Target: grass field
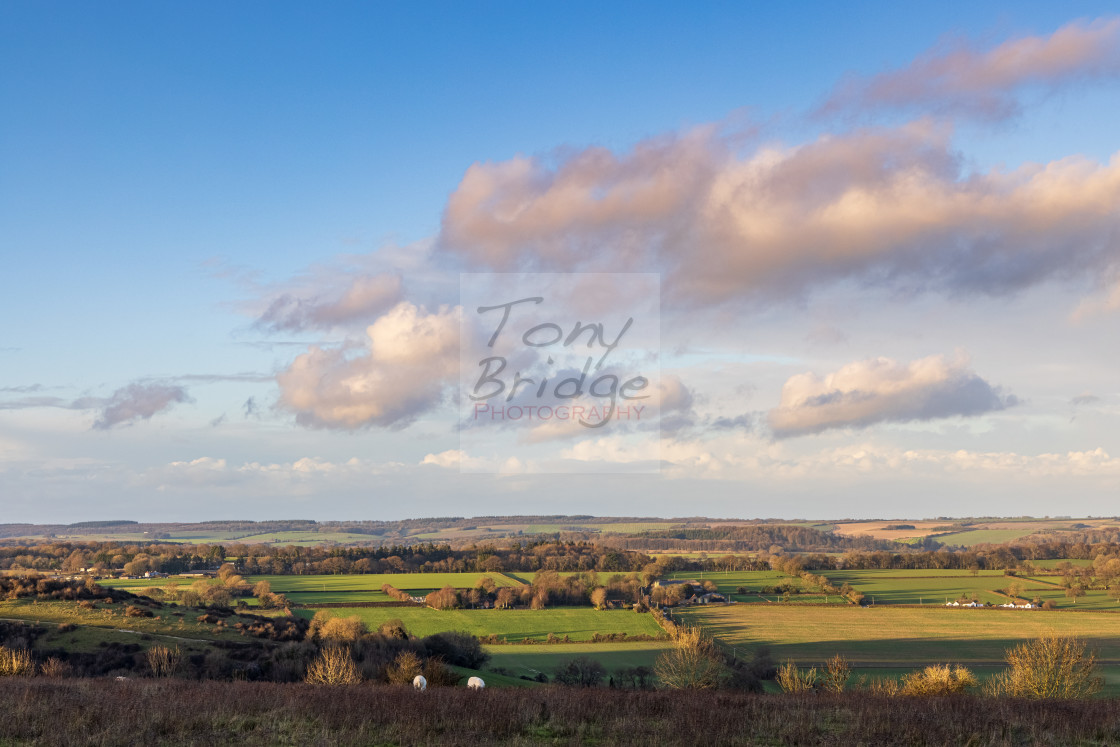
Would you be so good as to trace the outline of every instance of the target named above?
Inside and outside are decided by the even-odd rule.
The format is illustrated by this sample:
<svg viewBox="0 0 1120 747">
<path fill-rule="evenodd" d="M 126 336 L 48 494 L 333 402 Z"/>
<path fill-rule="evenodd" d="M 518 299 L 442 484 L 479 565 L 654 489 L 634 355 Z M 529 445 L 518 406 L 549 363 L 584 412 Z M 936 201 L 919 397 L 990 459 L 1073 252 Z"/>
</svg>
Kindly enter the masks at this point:
<svg viewBox="0 0 1120 747">
<path fill-rule="evenodd" d="M 969 598 L 975 592 L 981 602 L 1002 603 L 1009 601 L 1008 597 L 996 592 L 1017 581 L 1024 586 L 1023 596 L 1033 599 L 1034 589 L 1043 585 L 1007 576 L 997 572 L 981 572 L 974 575 L 967 571 L 951 570 L 862 570 L 858 571 L 836 571 L 828 573 L 829 579 L 838 586 L 846 582 L 856 589 L 864 593 L 868 601 L 877 604 L 941 604 L 961 598 Z"/>
<path fill-rule="evenodd" d="M 677 620 L 702 626 L 726 645 L 752 647 L 765 643 L 779 660 L 790 659 L 818 663 L 840 652 L 856 664 L 898 666 L 945 662 L 997 664 L 1002 661 L 1006 648 L 1050 630 L 1085 638 L 1110 666 L 1120 665 L 1120 615 L 1086 612 L 1056 612 L 986 609 L 968 609 L 831 606 L 812 608 L 783 605 L 723 605 L 680 610 L 673 615 Z"/>
<path fill-rule="evenodd" d="M 1055 569 L 1062 563 L 1069 563 L 1073 566 L 1085 567 L 1093 565 L 1090 560 L 1082 559 L 1045 559 L 1031 561 L 1034 566 L 1038 568 Z"/>
<path fill-rule="evenodd" d="M 126 642 L 140 642 L 139 635 L 167 636 L 191 640 L 232 640 L 241 638 L 240 633 L 234 629 L 197 622 L 198 610 L 177 610 L 167 607 L 154 611 L 154 617 L 125 617 L 125 604 L 98 604 L 94 610 L 84 610 L 72 601 L 35 601 L 22 599 L 0 602 L 0 619 L 13 619 L 50 625 L 69 623 L 79 626 L 67 639 L 74 637 L 74 644 L 65 644 L 68 649 L 72 646 L 77 650 L 92 650 L 88 647 L 104 639 L 102 632 L 121 633 L 129 637 Z M 182 619 L 173 615 L 176 611 L 184 612 Z"/>
<path fill-rule="evenodd" d="M 523 645 L 509 646 L 485 646 L 492 658 L 486 666 L 490 668 L 497 667 L 504 669 L 516 676 L 521 675 L 533 676 L 542 671 L 551 678 L 558 667 L 568 660 L 580 656 L 585 656 L 597 661 L 609 672 L 616 672 L 620 669 L 642 666 L 653 667 L 658 656 L 668 650 L 673 645 L 667 642 L 655 641 L 650 642 L 583 644 L 556 644 L 536 646 Z"/>
<path fill-rule="evenodd" d="M 1021 529 L 983 529 L 969 530 L 950 534 L 940 535 L 933 538 L 938 542 L 948 545 L 958 545 L 969 547 L 984 543 L 998 544 L 1008 542 L 1034 534 L 1037 530 L 1029 528 Z"/>
<path fill-rule="evenodd" d="M 402 574 L 352 574 L 299 576 L 281 575 L 248 576 L 245 580 L 252 584 L 262 580 L 268 581 L 274 593 L 305 592 L 340 592 L 353 591 L 378 592 L 385 583 L 406 591 L 428 591 L 450 586 L 457 588 L 473 588 L 481 577 L 491 577 L 497 586 L 515 586 L 519 583 L 501 573 L 406 573 Z"/>
<path fill-rule="evenodd" d="M 1006 649 L 1049 631 L 1081 637 L 1097 652 L 1100 672 L 1106 680 L 1105 695 L 1120 696 L 1120 615 L 1086 612 L 888 607 L 863 608 L 838 606 L 815 608 L 780 605 L 733 605 L 685 609 L 674 614 L 676 620 L 700 625 L 726 645 L 749 652 L 759 645 L 769 646 L 776 661 L 794 660 L 807 665 L 819 664 L 839 652 L 852 662 L 855 675 L 895 676 L 932 663 L 961 663 L 973 668 L 979 676 L 988 676 L 1002 669 Z"/>
<path fill-rule="evenodd" d="M 374 631 L 386 620 L 400 619 L 411 634 L 421 637 L 444 631 L 464 630 L 479 636 L 493 634 L 515 641 L 527 639 L 545 640 L 551 632 L 560 638 L 568 634 L 573 641 L 589 641 L 595 633 L 607 634 L 616 633 L 657 635 L 662 631 L 650 615 L 623 610 L 609 610 L 599 611 L 589 608 L 558 607 L 545 610 L 437 610 L 419 606 L 415 607 L 341 608 L 329 609 L 331 616 L 346 617 L 357 615 Z M 317 610 L 296 610 L 302 616 L 311 617 Z"/>
</svg>

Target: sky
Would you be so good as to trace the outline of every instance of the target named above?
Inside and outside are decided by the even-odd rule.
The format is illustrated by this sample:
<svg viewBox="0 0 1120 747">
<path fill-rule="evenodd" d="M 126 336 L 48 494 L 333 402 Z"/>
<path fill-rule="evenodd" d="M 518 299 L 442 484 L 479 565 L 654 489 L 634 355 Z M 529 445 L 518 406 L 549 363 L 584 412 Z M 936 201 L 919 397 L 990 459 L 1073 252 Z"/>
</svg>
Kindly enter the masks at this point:
<svg viewBox="0 0 1120 747">
<path fill-rule="evenodd" d="M 0 0 L 0 522 L 66 523 L 85 520 L 358 519 L 522 514 L 830 518 L 1115 514 L 1120 488 L 1120 54 L 1120 16 L 1110 3 L 773 4 L 585 3 L 28 3 Z M 471 428 L 461 387 L 476 375 L 478 303 L 512 301 L 514 279 L 529 296 L 542 277 L 553 283 L 537 311 L 567 326 L 595 317 L 612 336 L 628 315 L 638 322 L 602 372 L 647 378 L 651 421 L 591 430 L 547 424 Z M 546 350 L 514 338 L 510 361 L 541 372 Z M 549 359 L 554 370 L 579 373 L 580 361 Z"/>
</svg>

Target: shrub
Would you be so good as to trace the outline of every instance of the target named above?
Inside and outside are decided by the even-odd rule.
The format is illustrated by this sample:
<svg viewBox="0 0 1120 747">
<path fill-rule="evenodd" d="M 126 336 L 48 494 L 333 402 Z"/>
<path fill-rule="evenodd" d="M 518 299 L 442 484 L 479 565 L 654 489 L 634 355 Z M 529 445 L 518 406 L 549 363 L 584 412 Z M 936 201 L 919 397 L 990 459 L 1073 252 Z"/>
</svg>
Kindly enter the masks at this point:
<svg viewBox="0 0 1120 747">
<path fill-rule="evenodd" d="M 307 670 L 305 681 L 311 684 L 334 685 L 356 684 L 361 682 L 361 674 L 348 649 L 336 646 L 331 646 L 322 650 L 316 660 L 311 663 Z"/>
<path fill-rule="evenodd" d="M 384 622 L 378 627 L 378 633 L 387 638 L 402 640 L 408 640 L 409 635 L 403 623 L 400 619 L 392 619 Z"/>
<path fill-rule="evenodd" d="M 69 664 L 55 657 L 50 657 L 40 667 L 40 674 L 45 677 L 56 678 L 68 676 L 71 672 L 71 668 Z"/>
<path fill-rule="evenodd" d="M 401 651 L 386 669 L 386 677 L 391 684 L 411 684 L 416 676 L 421 674 L 423 670 L 423 663 L 418 655 L 411 651 Z"/>
<path fill-rule="evenodd" d="M 700 629 L 677 626 L 675 634 L 675 647 L 658 658 L 655 667 L 656 676 L 666 686 L 672 689 L 709 689 L 717 687 L 725 672 L 725 668 L 712 642 Z"/>
<path fill-rule="evenodd" d="M 843 692 L 850 677 L 851 672 L 851 668 L 846 658 L 839 654 L 837 654 L 826 663 L 826 667 L 821 677 L 821 684 L 825 690 L 838 693 Z"/>
<path fill-rule="evenodd" d="M 792 660 L 788 661 L 779 667 L 776 679 L 778 685 L 787 693 L 800 693 L 811 691 L 817 685 L 817 671 L 814 667 L 806 671 L 799 670 Z"/>
<path fill-rule="evenodd" d="M 443 661 L 437 658 L 429 658 L 424 664 L 422 673 L 426 679 L 429 687 L 446 686 L 455 686 L 461 678 L 461 676 L 445 665 Z"/>
<path fill-rule="evenodd" d="M 151 647 L 145 654 L 150 668 L 154 677 L 171 677 L 177 670 L 183 657 L 179 647 L 172 648 L 161 645 Z"/>
<path fill-rule="evenodd" d="M 357 615 L 344 618 L 334 617 L 327 620 L 321 627 L 319 631 L 319 636 L 324 639 L 346 642 L 353 642 L 358 640 L 368 632 L 366 625 Z"/>
<path fill-rule="evenodd" d="M 489 656 L 482 647 L 477 637 L 467 631 L 452 631 L 432 635 L 423 639 L 423 644 L 429 656 L 436 656 L 451 665 L 474 669 L 479 669 L 485 662 L 489 660 Z"/>
<path fill-rule="evenodd" d="M 556 682 L 569 686 L 592 687 L 600 684 L 606 673 L 604 668 L 599 662 L 587 657 L 576 657 L 566 662 L 557 669 L 554 678 Z"/>
<path fill-rule="evenodd" d="M 133 605 L 128 605 L 125 610 L 125 615 L 128 617 L 154 617 L 153 613 L 149 610 L 145 608 Z"/>
<path fill-rule="evenodd" d="M 1095 675 L 1095 653 L 1087 652 L 1085 643 L 1077 638 L 1048 633 L 1034 640 L 1018 645 L 1006 653 L 1008 668 L 988 682 L 989 693 L 1034 699 L 1049 698 L 1076 699 L 1089 697 L 1099 692 L 1103 685 L 1103 679 Z"/>
<path fill-rule="evenodd" d="M 26 649 L 17 649 L 0 646 L 0 676 L 29 676 L 34 674 L 35 666 L 30 652 Z"/>
<path fill-rule="evenodd" d="M 924 669 L 912 672 L 904 676 L 898 692 L 902 695 L 917 696 L 939 696 L 962 693 L 969 687 L 975 686 L 977 681 L 971 671 L 964 667 L 958 666 L 951 667 L 946 664 L 926 666 Z"/>
</svg>

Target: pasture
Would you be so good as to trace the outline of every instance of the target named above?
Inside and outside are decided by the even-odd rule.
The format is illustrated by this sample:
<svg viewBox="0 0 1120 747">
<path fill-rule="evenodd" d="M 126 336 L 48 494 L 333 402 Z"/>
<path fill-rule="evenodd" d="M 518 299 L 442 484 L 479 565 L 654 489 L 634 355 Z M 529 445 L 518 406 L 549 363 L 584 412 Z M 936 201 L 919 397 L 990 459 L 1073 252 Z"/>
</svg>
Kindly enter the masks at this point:
<svg viewBox="0 0 1120 747">
<path fill-rule="evenodd" d="M 769 646 L 778 660 L 792 659 L 808 662 L 822 662 L 839 652 L 857 664 L 890 666 L 919 665 L 941 662 L 978 663 L 1000 663 L 1007 648 L 1048 631 L 1078 636 L 1087 640 L 1110 665 L 1120 665 L 1120 615 L 1090 612 L 1052 612 L 1029 610 L 830 606 L 812 608 L 789 605 L 720 605 L 678 610 L 672 615 L 676 621 L 699 625 L 729 647 Z"/>
<path fill-rule="evenodd" d="M 624 610 L 598 610 L 580 607 L 559 607 L 543 610 L 436 610 L 426 607 L 405 607 L 335 608 L 327 610 L 331 616 L 344 617 L 358 616 L 372 631 L 388 620 L 400 619 L 411 634 L 422 637 L 441 632 L 463 630 L 478 636 L 495 635 L 510 641 L 530 640 L 545 641 L 550 633 L 560 638 L 567 635 L 574 641 L 590 641 L 595 634 L 659 635 L 662 631 L 650 615 Z M 319 610 L 301 609 L 295 613 L 310 618 Z"/>
<path fill-rule="evenodd" d="M 390 574 L 352 574 L 296 576 L 290 575 L 259 575 L 246 577 L 247 582 L 254 584 L 262 580 L 268 581 L 274 593 L 303 592 L 307 593 L 374 592 L 383 596 L 380 588 L 387 583 L 406 592 L 426 592 L 449 586 L 459 589 L 473 588 L 482 577 L 490 577 L 498 587 L 519 585 L 517 581 L 499 572 L 489 573 L 412 573 Z M 385 596 L 382 601 L 389 600 Z"/>
<path fill-rule="evenodd" d="M 998 544 L 1009 542 L 1035 533 L 1039 530 L 1028 527 L 1015 529 L 977 529 L 947 534 L 939 535 L 934 538 L 937 542 L 947 545 L 958 545 L 966 547 L 970 547 L 985 543 Z"/>
</svg>

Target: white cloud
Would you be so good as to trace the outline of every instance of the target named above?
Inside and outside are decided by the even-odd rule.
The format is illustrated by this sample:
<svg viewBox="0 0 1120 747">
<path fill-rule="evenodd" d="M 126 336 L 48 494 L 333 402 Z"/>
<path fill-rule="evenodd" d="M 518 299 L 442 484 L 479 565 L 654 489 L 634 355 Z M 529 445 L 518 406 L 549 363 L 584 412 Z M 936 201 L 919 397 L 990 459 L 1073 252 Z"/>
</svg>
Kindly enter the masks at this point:
<svg viewBox="0 0 1120 747">
<path fill-rule="evenodd" d="M 950 360 L 942 356 L 931 356 L 905 364 L 886 358 L 870 359 L 849 364 L 823 377 L 809 372 L 793 376 L 783 386 L 780 405 L 768 413 L 767 422 L 775 436 L 781 438 L 819 432 L 831 428 L 862 427 L 881 422 L 901 422 L 976 415 L 1002 409 L 1015 403 L 1014 397 L 1006 397 L 972 371 L 964 359 Z"/>
<path fill-rule="evenodd" d="M 296 414 L 297 421 L 302 425 L 321 428 L 354 429 L 370 426 L 404 426 L 439 404 L 448 385 L 455 381 L 458 373 L 459 310 L 442 307 L 433 313 L 403 301 L 367 327 L 365 349 L 355 354 L 353 348 L 326 349 L 315 346 L 296 358 L 288 368 L 276 377 L 281 389 L 279 406 Z"/>
<path fill-rule="evenodd" d="M 1120 266 L 1120 154 L 1105 164 L 1078 156 L 1006 170 L 967 173 L 950 145 L 948 128 L 918 121 L 896 129 L 867 129 L 819 139 L 797 147 L 768 146 L 742 157 L 710 127 L 678 137 L 643 142 L 624 155 L 593 147 L 554 161 L 523 157 L 471 166 L 450 198 L 444 214 L 440 245 L 473 265 L 497 270 L 624 271 L 663 269 L 666 298 L 692 306 L 795 297 L 816 286 L 850 279 L 904 289 L 931 288 L 953 293 L 998 294 L 1056 279 L 1093 276 Z"/>
</svg>

